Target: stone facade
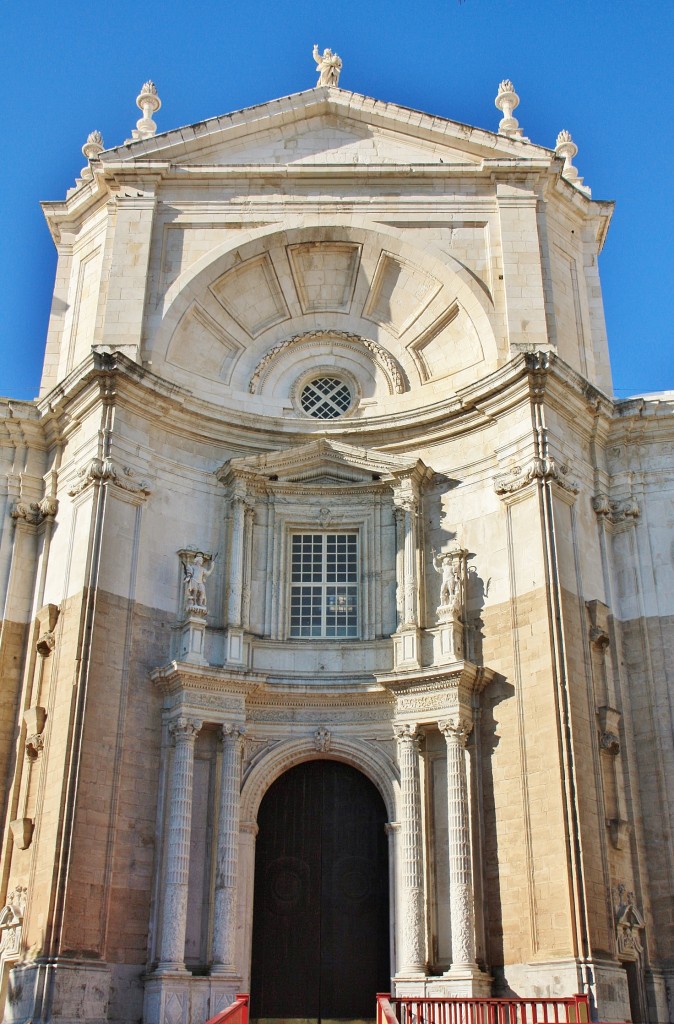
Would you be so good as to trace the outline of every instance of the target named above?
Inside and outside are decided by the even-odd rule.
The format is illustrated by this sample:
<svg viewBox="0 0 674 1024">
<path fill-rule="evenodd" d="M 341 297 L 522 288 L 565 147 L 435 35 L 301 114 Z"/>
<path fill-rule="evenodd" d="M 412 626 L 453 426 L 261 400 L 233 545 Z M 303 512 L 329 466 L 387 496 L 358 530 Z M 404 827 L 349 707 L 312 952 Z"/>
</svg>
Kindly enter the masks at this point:
<svg viewBox="0 0 674 1024">
<path fill-rule="evenodd" d="M 665 1021 L 674 977 L 674 787 L 672 695 L 674 404 L 671 393 L 613 402 L 597 265 L 613 206 L 591 198 L 571 162 L 577 147 L 562 132 L 555 152 L 528 141 L 512 114 L 518 100 L 511 83 L 501 83 L 497 134 L 339 90 L 337 56 L 316 53 L 320 84 L 309 91 L 157 136 L 152 115 L 161 105 L 151 82 L 137 98 L 143 115 L 130 142 L 106 151 L 97 132 L 85 145 L 88 165 L 64 201 L 44 204 L 59 259 L 41 390 L 36 402 L 0 402 L 0 579 L 6 592 L 0 644 L 0 779 L 4 812 L 0 962 L 5 1021 L 199 1023 L 249 988 L 257 808 L 272 782 L 294 764 L 321 757 L 348 762 L 374 782 L 386 805 L 391 856 L 391 984 L 397 993 L 559 995 L 587 992 L 602 1019 Z M 324 565 L 332 544 L 344 574 L 339 587 L 301 577 L 307 544 Z"/>
</svg>

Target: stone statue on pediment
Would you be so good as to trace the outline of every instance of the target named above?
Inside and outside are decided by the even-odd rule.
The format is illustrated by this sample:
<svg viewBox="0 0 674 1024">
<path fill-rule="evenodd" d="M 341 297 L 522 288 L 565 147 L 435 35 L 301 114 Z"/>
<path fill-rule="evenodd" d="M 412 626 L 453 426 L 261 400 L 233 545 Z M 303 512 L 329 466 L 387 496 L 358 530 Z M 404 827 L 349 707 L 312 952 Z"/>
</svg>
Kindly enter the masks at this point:
<svg viewBox="0 0 674 1024">
<path fill-rule="evenodd" d="M 337 87 L 342 66 L 342 61 L 340 57 L 330 49 L 326 48 L 321 56 L 317 44 L 314 44 L 313 51 L 313 57 L 316 62 L 316 69 L 319 73 L 319 79 L 317 83 L 317 87 L 324 86 Z"/>
</svg>

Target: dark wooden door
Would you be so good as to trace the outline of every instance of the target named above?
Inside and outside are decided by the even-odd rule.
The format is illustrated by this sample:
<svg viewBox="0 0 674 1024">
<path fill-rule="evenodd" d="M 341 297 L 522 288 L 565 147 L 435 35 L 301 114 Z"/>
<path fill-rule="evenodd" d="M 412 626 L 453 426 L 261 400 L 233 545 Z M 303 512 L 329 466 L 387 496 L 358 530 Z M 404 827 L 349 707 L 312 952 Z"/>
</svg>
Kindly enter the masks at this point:
<svg viewBox="0 0 674 1024">
<path fill-rule="evenodd" d="M 374 785 L 360 772 L 339 762 L 320 760 L 303 763 L 285 773 L 269 789 L 260 806 L 256 854 L 251 993 L 251 1016 L 255 1018 L 299 1018 L 319 1020 L 375 1017 L 375 992 L 389 990 L 388 861 L 384 804 Z"/>
</svg>

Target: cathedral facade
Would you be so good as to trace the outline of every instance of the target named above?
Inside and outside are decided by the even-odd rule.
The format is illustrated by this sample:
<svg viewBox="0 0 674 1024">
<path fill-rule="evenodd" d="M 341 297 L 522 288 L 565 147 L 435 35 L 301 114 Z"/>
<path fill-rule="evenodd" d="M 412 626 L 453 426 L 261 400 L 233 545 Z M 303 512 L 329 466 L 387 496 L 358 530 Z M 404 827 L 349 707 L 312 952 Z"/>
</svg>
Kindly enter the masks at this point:
<svg viewBox="0 0 674 1024">
<path fill-rule="evenodd" d="M 0 778 L 3 824 L 0 962 L 5 1021 L 202 1023 L 244 990 L 256 1019 L 372 1018 L 376 991 L 445 996 L 588 994 L 597 1020 L 666 1021 L 674 968 L 674 757 L 672 699 L 674 408 L 671 394 L 613 401 L 597 264 L 613 205 L 593 199 L 573 165 L 576 147 L 566 131 L 552 150 L 529 141 L 516 123 L 513 85 L 501 83 L 499 131 L 485 131 L 339 89 L 339 58 L 327 52 L 316 89 L 157 135 L 157 90 L 148 82 L 137 99 L 143 115 L 130 142 L 106 150 L 95 132 L 84 148 L 89 163 L 63 201 L 43 204 L 59 262 L 39 399 L 0 402 L 0 582 L 6 593 L 0 642 Z"/>
</svg>

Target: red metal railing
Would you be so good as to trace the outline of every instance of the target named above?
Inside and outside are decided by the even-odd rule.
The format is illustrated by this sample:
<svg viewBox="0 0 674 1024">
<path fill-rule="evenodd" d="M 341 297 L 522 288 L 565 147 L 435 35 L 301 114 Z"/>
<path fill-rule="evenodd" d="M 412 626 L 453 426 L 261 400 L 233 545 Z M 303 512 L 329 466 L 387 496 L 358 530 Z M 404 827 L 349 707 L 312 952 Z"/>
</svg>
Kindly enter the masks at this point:
<svg viewBox="0 0 674 1024">
<path fill-rule="evenodd" d="M 586 1024 L 589 1020 L 588 996 L 576 995 L 569 997 L 495 999 L 489 998 L 440 998 L 392 997 L 388 994 L 377 994 L 377 1024 Z"/>
<path fill-rule="evenodd" d="M 208 1020 L 205 1024 L 248 1024 L 249 1016 L 249 994 L 237 994 L 236 998 L 232 1004 L 222 1011 Z"/>
</svg>

